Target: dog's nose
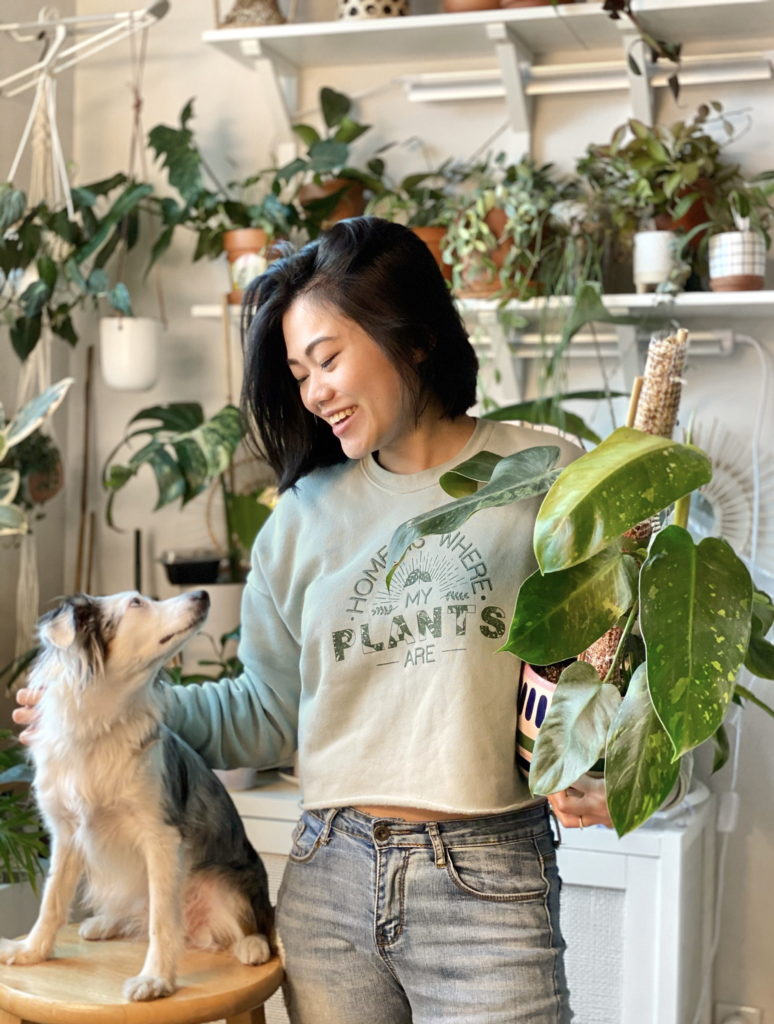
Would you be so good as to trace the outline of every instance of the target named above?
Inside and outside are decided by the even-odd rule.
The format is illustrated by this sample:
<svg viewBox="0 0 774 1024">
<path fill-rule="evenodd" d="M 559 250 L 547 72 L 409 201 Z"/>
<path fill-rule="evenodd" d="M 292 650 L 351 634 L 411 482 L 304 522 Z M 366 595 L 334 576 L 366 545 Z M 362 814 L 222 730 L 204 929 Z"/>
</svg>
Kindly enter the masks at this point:
<svg viewBox="0 0 774 1024">
<path fill-rule="evenodd" d="M 190 595 L 192 599 L 201 604 L 205 608 L 209 608 L 210 604 L 210 598 L 208 592 L 203 590 L 199 590 L 194 592 Z"/>
</svg>

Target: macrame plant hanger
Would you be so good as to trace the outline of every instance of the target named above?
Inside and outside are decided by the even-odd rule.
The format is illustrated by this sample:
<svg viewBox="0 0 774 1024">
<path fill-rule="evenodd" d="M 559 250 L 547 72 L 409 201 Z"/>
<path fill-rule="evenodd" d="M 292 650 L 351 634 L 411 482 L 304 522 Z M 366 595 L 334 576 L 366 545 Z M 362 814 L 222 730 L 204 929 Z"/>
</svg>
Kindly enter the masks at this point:
<svg viewBox="0 0 774 1024">
<path fill-rule="evenodd" d="M 46 42 L 41 59 L 24 69 L 0 80 L 0 96 L 11 97 L 29 89 L 34 89 L 30 111 L 6 180 L 14 182 L 23 155 L 29 144 L 31 158 L 30 181 L 27 193 L 30 206 L 45 201 L 53 205 L 64 205 L 70 218 L 75 217 L 67 169 L 57 125 L 56 90 L 56 75 L 86 57 L 154 23 L 169 10 L 168 0 L 157 0 L 142 11 L 90 16 L 60 18 L 56 9 L 47 6 L 40 10 L 37 22 L 0 24 L 0 31 L 6 31 L 19 42 L 31 42 L 44 35 Z M 19 657 L 30 649 L 39 612 L 39 582 L 35 534 L 30 531 L 20 537 L 20 555 L 17 593 L 15 656 Z M 45 324 L 39 341 L 22 366 L 17 386 L 16 407 L 20 407 L 51 384 L 51 330 Z M 106 23 L 108 27 L 66 47 L 64 45 L 71 28 L 96 25 Z M 53 248 L 67 246 L 63 239 L 47 238 L 47 244 Z"/>
</svg>

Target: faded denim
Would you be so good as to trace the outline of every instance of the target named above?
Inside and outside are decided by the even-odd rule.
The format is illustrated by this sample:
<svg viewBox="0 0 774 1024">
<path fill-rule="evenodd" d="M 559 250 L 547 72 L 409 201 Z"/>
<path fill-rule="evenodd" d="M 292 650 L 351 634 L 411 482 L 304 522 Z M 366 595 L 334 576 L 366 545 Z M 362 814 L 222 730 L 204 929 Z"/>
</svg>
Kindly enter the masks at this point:
<svg viewBox="0 0 774 1024">
<path fill-rule="evenodd" d="M 306 811 L 298 823 L 278 900 L 277 925 L 286 963 L 286 998 L 291 1024 L 567 1024 L 571 1018 L 563 961 L 564 944 L 559 927 L 559 877 L 546 804 L 524 810 L 472 820 L 419 823 L 372 817 L 354 810 Z"/>
</svg>

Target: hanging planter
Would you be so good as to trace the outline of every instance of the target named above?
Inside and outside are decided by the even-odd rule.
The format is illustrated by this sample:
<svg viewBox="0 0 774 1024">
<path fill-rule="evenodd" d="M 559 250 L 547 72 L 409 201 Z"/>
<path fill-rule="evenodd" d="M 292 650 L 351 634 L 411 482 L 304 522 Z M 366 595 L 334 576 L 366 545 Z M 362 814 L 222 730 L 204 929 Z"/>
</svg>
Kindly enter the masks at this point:
<svg viewBox="0 0 774 1024">
<path fill-rule="evenodd" d="M 655 291 L 659 285 L 667 283 L 679 267 L 676 253 L 677 237 L 672 231 L 653 230 L 637 232 L 634 237 L 634 260 L 633 275 L 636 290 L 638 294 Z"/>
<path fill-rule="evenodd" d="M 158 378 L 161 321 L 146 317 L 105 317 L 100 320 L 100 359 L 103 379 L 108 386 L 116 390 L 133 391 L 147 390 L 155 384 Z"/>
<path fill-rule="evenodd" d="M 265 271 L 268 263 L 267 254 L 268 237 L 267 232 L 260 228 L 239 228 L 225 231 L 223 235 L 223 247 L 229 263 L 230 287 L 228 298 L 229 304 L 237 304 L 241 303 L 243 293 L 252 280 Z"/>
<path fill-rule="evenodd" d="M 709 260 L 710 286 L 713 291 L 731 291 L 760 290 L 764 287 L 766 264 L 766 244 L 764 238 L 758 232 L 749 230 L 721 232 L 712 236 L 709 241 Z"/>
</svg>

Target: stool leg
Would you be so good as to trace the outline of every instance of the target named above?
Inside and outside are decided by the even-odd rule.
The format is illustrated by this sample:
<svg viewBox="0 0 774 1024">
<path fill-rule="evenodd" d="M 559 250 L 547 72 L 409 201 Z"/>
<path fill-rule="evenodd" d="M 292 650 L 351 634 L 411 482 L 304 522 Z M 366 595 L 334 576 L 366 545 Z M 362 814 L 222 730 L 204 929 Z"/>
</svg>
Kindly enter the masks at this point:
<svg viewBox="0 0 774 1024">
<path fill-rule="evenodd" d="M 259 1006 L 255 1008 L 226 1018 L 226 1024 L 265 1024 L 265 1016 L 263 1006 Z M 3 1024 L 2 1020 L 0 1018 L 0 1024 Z"/>
</svg>

